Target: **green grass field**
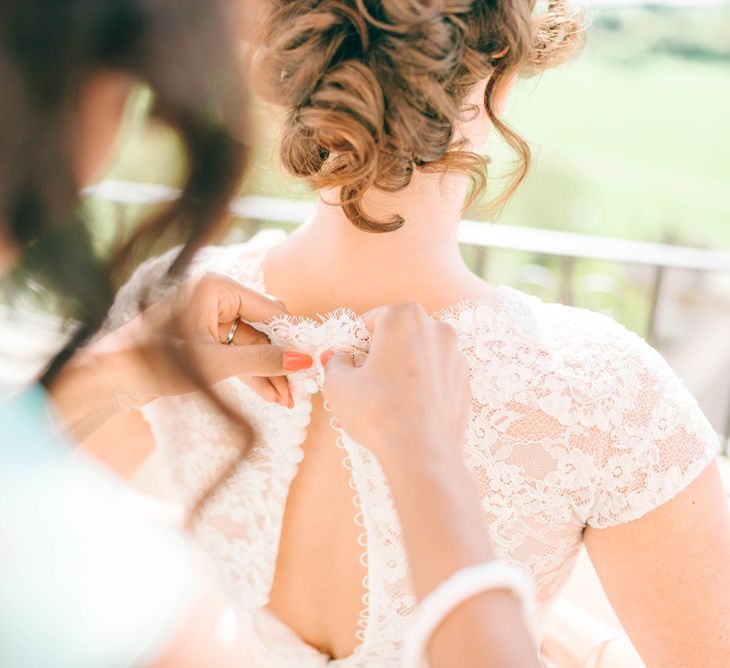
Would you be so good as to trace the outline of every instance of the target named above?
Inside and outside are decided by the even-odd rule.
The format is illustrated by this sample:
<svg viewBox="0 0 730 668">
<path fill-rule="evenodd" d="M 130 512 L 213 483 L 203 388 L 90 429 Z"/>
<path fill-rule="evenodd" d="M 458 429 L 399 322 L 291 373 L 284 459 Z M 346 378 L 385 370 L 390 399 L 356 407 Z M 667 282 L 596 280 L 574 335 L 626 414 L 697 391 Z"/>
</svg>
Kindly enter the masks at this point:
<svg viewBox="0 0 730 668">
<path fill-rule="evenodd" d="M 668 237 L 686 243 L 716 246 L 730 246 L 730 67 L 725 63 L 706 63 L 663 56 L 627 64 L 603 61 L 589 56 L 545 75 L 542 80 L 523 82 L 512 103 L 512 121 L 537 147 L 536 164 L 525 186 L 505 213 L 504 222 L 567 229 L 623 237 L 661 240 Z"/>
</svg>

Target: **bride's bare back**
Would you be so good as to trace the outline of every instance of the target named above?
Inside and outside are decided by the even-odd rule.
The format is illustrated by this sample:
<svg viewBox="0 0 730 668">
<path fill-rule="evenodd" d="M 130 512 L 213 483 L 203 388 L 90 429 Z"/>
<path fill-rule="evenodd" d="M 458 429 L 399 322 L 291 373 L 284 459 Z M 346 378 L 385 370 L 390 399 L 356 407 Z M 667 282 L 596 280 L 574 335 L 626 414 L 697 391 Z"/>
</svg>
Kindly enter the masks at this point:
<svg viewBox="0 0 730 668">
<path fill-rule="evenodd" d="M 348 657 L 360 642 L 356 635 L 366 624 L 366 580 L 364 530 L 357 506 L 345 451 L 337 445 L 338 432 L 331 427 L 332 415 L 325 410 L 320 393 L 313 397 L 312 419 L 303 448 L 305 454 L 290 488 L 269 608 L 311 645 L 336 658 Z M 385 304 L 418 301 L 431 313 L 468 298 L 490 299 L 494 290 L 464 270 L 460 258 L 454 258 L 443 245 L 436 260 L 446 271 L 413 273 L 408 260 L 400 261 L 394 266 L 372 260 L 387 253 L 384 249 L 376 256 L 367 257 L 367 251 L 358 252 L 359 262 L 343 255 L 348 243 L 361 243 L 362 233 L 345 226 L 341 236 L 329 234 L 339 211 L 320 203 L 318 215 L 309 225 L 269 251 L 262 267 L 265 286 L 268 293 L 282 300 L 291 313 L 311 317 L 346 307 L 361 313 Z M 333 240 L 333 236 L 339 239 L 340 253 L 326 259 L 319 255 Z M 389 241 L 402 245 L 410 242 L 404 229 Z M 320 238 L 320 233 L 328 233 L 329 242 Z"/>
<path fill-rule="evenodd" d="M 353 501 L 354 492 L 350 485 L 350 475 L 346 468 L 346 454 L 337 444 L 337 434 L 330 426 L 331 415 L 324 410 L 320 393 L 313 397 L 312 421 L 303 448 L 305 453 L 287 500 L 273 587 L 270 596 L 269 608 L 305 641 L 329 656 L 340 658 L 350 655 L 358 643 L 356 633 L 360 628 L 361 614 L 365 608 L 363 580 L 368 572 L 362 563 L 364 548 L 360 543 L 362 528 L 357 526 L 355 518 L 359 511 Z"/>
</svg>

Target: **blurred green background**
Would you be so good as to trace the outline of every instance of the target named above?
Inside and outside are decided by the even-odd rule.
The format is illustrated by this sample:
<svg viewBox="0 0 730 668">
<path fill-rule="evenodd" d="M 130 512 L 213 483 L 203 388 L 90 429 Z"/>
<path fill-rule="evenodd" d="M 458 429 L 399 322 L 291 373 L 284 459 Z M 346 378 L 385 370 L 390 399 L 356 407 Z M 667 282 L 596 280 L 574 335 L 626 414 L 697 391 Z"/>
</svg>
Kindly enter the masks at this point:
<svg viewBox="0 0 730 668">
<path fill-rule="evenodd" d="M 730 5 L 714 7 L 590 7 L 586 49 L 572 62 L 519 83 L 512 96 L 507 120 L 533 145 L 535 162 L 526 182 L 498 219 L 499 223 L 714 248 L 730 248 Z M 576 303 L 609 312 L 642 334 L 648 309 L 645 286 L 625 267 L 585 260 L 576 267 Z M 108 178 L 174 184 L 183 168 L 177 143 L 169 133 L 146 124 L 137 112 L 125 148 L 109 173 Z M 270 113 L 259 109 L 257 122 L 260 141 L 245 193 L 288 198 L 312 198 L 312 194 L 281 172 L 276 161 L 276 128 Z M 556 270 L 554 258 L 514 252 L 491 253 L 485 267 L 474 251 L 465 250 L 467 260 L 491 281 L 516 285 L 547 298 L 557 298 L 549 283 L 526 279 L 525 266 Z M 104 246 L 110 211 L 105 203 L 91 202 Z M 485 148 L 494 159 L 493 174 L 507 171 L 508 157 L 498 143 Z M 600 275 L 606 279 L 605 295 L 580 288 L 581 280 Z M 487 219 L 483 201 L 466 214 L 470 219 Z M 500 178 L 494 178 L 487 196 L 498 193 Z M 134 207 L 129 213 L 133 219 L 140 211 Z"/>
</svg>

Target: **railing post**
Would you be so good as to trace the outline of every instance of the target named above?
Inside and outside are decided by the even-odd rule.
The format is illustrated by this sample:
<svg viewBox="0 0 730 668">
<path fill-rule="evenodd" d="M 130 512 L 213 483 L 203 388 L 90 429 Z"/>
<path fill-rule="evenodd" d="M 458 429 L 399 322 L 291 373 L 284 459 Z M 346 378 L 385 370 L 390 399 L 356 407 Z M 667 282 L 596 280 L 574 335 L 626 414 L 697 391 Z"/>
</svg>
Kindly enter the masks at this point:
<svg viewBox="0 0 730 668">
<path fill-rule="evenodd" d="M 571 306 L 573 305 L 573 277 L 575 262 L 574 257 L 562 256 L 560 258 L 561 271 L 560 284 L 560 292 L 559 301 L 563 304 Z"/>
<path fill-rule="evenodd" d="M 650 307 L 648 317 L 646 332 L 646 339 L 652 345 L 656 345 L 657 341 L 656 328 L 659 303 L 661 296 L 661 292 L 664 280 L 665 268 L 661 266 L 656 266 L 650 296 Z"/>
<path fill-rule="evenodd" d="M 488 276 L 486 275 L 489 265 L 489 250 L 485 247 L 477 247 L 475 249 L 476 253 L 475 272 L 478 277 L 486 281 Z"/>
</svg>

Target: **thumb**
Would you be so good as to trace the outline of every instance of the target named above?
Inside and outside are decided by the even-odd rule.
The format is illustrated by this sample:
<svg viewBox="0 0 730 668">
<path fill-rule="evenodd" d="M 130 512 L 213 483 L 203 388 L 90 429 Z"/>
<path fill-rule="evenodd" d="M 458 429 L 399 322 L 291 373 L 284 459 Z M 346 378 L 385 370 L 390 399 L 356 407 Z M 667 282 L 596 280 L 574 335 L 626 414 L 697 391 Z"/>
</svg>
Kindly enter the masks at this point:
<svg viewBox="0 0 730 668">
<path fill-rule="evenodd" d="M 325 379 L 322 391 L 326 399 L 330 399 L 340 394 L 345 386 L 357 371 L 352 355 L 343 353 L 335 353 L 329 351 L 321 354 L 321 359 L 325 372 Z"/>
</svg>

